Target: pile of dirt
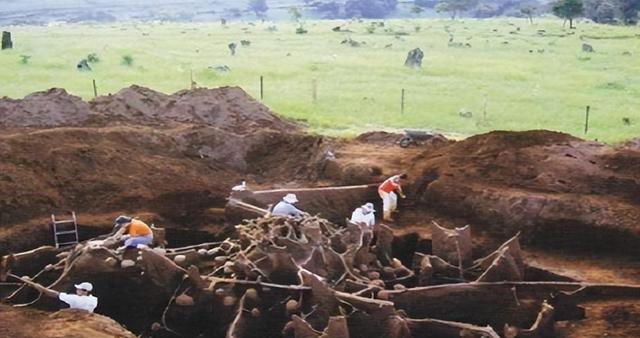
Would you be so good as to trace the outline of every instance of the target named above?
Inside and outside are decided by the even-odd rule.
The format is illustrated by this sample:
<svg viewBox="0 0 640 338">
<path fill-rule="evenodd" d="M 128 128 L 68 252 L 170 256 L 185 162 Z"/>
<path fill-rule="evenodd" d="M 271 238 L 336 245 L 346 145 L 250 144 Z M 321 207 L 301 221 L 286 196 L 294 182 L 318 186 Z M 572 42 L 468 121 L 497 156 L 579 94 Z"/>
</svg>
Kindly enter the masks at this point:
<svg viewBox="0 0 640 338">
<path fill-rule="evenodd" d="M 155 126 L 173 126 L 177 123 L 191 124 L 212 127 L 240 135 L 247 135 L 259 130 L 271 130 L 283 132 L 301 132 L 300 125 L 282 119 L 238 87 L 224 87 L 211 89 L 201 88 L 190 90 L 185 90 L 169 95 L 143 87 L 134 85 L 113 95 L 101 96 L 88 103 L 76 96 L 68 94 L 64 89 L 54 88 L 47 91 L 34 93 L 22 99 L 0 98 L 0 127 L 34 127 L 47 128 L 67 126 L 112 126 L 118 124 L 129 124 Z"/>
<path fill-rule="evenodd" d="M 0 304 L 0 336 L 4 337 L 19 338 L 56 338 L 79 337 L 106 338 L 132 338 L 136 337 L 115 321 L 107 317 L 97 314 L 90 314 L 84 311 L 70 310 L 64 310 L 52 314 L 34 309 L 16 308 Z"/>
<path fill-rule="evenodd" d="M 211 224 L 212 219 L 205 216 L 210 208 L 222 208 L 229 189 L 243 179 L 252 182 L 275 181 L 316 180 L 318 165 L 326 151 L 323 138 L 305 134 L 297 124 L 282 119 L 237 87 L 186 90 L 170 95 L 133 85 L 114 95 L 100 97 L 89 103 L 58 89 L 33 94 L 21 100 L 0 99 L 0 129 L 5 131 L 0 138 L 0 223 L 5 232 L 16 233 L 16 227 L 23 228 L 35 218 L 43 224 L 51 212 L 74 210 L 82 215 L 113 213 L 151 213 L 177 227 Z M 3 247 L 3 251 L 25 247 Z M 44 231 L 39 227 L 28 231 Z M 32 238 L 42 238 L 34 233 Z"/>
<path fill-rule="evenodd" d="M 497 233 L 510 235 L 523 230 L 527 236 L 546 243 L 580 247 L 585 241 L 594 247 L 634 251 L 640 241 L 640 198 L 637 193 L 640 188 L 640 152 L 627 148 L 616 148 L 595 142 L 583 141 L 569 135 L 546 131 L 496 132 L 476 136 L 418 156 L 412 170 L 418 177 L 413 186 L 414 192 L 427 207 L 447 214 L 467 217 L 471 221 L 486 224 Z"/>
<path fill-rule="evenodd" d="M 279 118 L 265 106 L 255 100 L 239 87 L 224 87 L 212 89 L 201 88 L 192 90 L 183 90 L 172 95 L 168 95 L 154 91 L 150 89 L 134 85 L 113 95 L 99 97 L 91 102 L 92 120 L 97 123 L 110 124 L 116 121 L 146 125 L 161 126 L 175 122 L 214 127 L 229 132 L 240 135 L 247 135 L 259 130 L 266 129 L 283 132 L 294 132 L 302 130 L 297 124 Z"/>
<path fill-rule="evenodd" d="M 4 98 L 0 99 L 0 127 L 49 127 L 72 126 L 79 125 L 86 122 L 91 114 L 88 104 L 78 97 L 69 94 L 63 89 L 57 88 L 53 88 L 44 92 L 37 92 L 27 96 L 23 99 L 16 100 L 8 98 Z"/>
</svg>

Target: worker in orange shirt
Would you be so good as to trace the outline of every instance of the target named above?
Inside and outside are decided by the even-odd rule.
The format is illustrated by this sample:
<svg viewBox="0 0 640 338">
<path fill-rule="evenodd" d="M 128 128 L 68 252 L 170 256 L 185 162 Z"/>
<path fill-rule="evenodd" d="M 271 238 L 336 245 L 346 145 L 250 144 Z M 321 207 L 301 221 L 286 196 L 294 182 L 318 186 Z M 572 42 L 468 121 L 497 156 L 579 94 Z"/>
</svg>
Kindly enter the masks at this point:
<svg viewBox="0 0 640 338">
<path fill-rule="evenodd" d="M 123 233 L 120 240 L 124 240 L 124 245 L 116 250 L 117 252 L 121 252 L 128 248 L 136 248 L 141 245 L 148 246 L 153 242 L 153 233 L 150 227 L 145 223 L 137 219 L 126 216 L 120 216 L 116 218 L 115 223 L 116 228 L 119 228 L 118 232 Z"/>
<path fill-rule="evenodd" d="M 397 175 L 393 176 L 384 181 L 378 188 L 378 192 L 382 200 L 383 204 L 383 220 L 388 221 L 394 221 L 391 216 L 392 212 L 396 211 L 397 207 L 397 196 L 395 192 L 397 191 L 401 198 L 406 198 L 403 192 L 401 184 L 403 180 L 407 179 L 407 175 L 404 173 Z"/>
</svg>

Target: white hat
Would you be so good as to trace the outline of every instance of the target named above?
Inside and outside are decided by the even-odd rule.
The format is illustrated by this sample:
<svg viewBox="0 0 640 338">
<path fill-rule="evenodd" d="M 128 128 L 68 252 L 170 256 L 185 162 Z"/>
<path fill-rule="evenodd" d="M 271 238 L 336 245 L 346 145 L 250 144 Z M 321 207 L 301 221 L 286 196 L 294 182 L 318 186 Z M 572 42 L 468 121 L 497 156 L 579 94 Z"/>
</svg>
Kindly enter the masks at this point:
<svg viewBox="0 0 640 338">
<path fill-rule="evenodd" d="M 371 203 L 367 203 L 362 206 L 362 208 L 363 210 L 369 213 L 371 212 L 375 212 L 375 209 L 373 204 Z"/>
<path fill-rule="evenodd" d="M 283 197 L 283 201 L 288 202 L 286 203 L 294 204 L 298 202 L 297 196 L 295 194 L 291 193 L 290 193 Z"/>
<path fill-rule="evenodd" d="M 74 288 L 78 289 L 87 290 L 85 291 L 91 292 L 93 288 L 93 286 L 91 283 L 87 282 L 84 282 L 74 286 L 76 287 Z"/>
</svg>

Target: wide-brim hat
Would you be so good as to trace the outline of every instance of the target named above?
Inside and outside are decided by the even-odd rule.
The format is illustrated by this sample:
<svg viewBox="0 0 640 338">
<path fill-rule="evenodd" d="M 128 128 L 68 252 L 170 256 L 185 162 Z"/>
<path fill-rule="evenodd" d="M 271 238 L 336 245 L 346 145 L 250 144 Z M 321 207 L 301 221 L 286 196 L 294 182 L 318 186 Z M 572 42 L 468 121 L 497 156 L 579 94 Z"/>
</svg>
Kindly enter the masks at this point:
<svg viewBox="0 0 640 338">
<path fill-rule="evenodd" d="M 283 201 L 287 202 L 288 203 L 293 204 L 298 202 L 297 196 L 295 194 L 289 193 L 283 197 Z"/>
</svg>

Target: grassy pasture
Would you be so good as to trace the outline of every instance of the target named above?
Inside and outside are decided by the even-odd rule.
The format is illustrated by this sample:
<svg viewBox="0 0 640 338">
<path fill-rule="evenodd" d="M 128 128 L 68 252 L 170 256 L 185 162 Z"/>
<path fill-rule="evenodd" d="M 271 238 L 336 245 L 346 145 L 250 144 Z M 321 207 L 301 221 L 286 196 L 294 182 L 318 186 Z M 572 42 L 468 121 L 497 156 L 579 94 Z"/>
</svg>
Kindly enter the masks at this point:
<svg viewBox="0 0 640 338">
<path fill-rule="evenodd" d="M 530 26 L 524 19 L 460 20 L 415 19 L 411 20 L 388 20 L 371 32 L 371 21 L 351 22 L 342 27 L 351 32 L 335 32 L 330 29 L 345 22 L 311 21 L 304 23 L 309 34 L 297 35 L 293 23 L 231 22 L 225 28 L 219 24 L 135 23 L 4 27 L 13 33 L 14 49 L 0 52 L 0 96 L 19 98 L 35 91 L 61 87 L 86 99 L 93 98 L 92 79 L 96 79 L 99 94 L 113 93 L 134 83 L 169 93 L 189 87 L 191 74 L 199 86 L 239 85 L 255 97 L 259 97 L 259 76 L 264 75 L 265 93 L 264 102 L 275 111 L 287 117 L 306 121 L 314 132 L 336 135 L 352 135 L 370 129 L 424 128 L 466 135 L 501 129 L 511 130 L 544 129 L 563 131 L 582 137 L 616 143 L 640 135 L 640 29 L 636 27 L 618 27 L 579 22 L 576 30 L 563 29 L 561 20 L 543 19 Z M 403 66 L 407 51 L 419 46 L 425 53 L 422 70 L 413 70 Z M 76 71 L 76 63 L 94 52 L 100 59 L 89 73 Z M 592 106 L 589 133 L 584 136 L 584 117 L 586 105 Z M 406 99 L 404 115 L 400 113 L 400 96 L 404 87 Z M 238 44 L 236 56 L 231 56 L 227 46 L 231 42 Z M 360 47 L 340 43 L 347 38 L 363 43 Z M 582 43 L 593 45 L 594 53 L 582 52 Z M 212 68 L 226 64 L 232 71 L 223 73 Z M 317 85 L 317 101 L 312 100 L 314 81 Z M 249 47 L 239 45 L 242 39 L 252 41 Z M 626 117 L 632 124 L 622 123 Z"/>
</svg>

